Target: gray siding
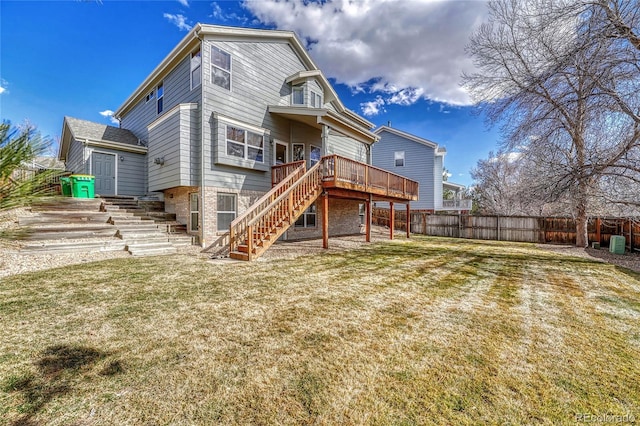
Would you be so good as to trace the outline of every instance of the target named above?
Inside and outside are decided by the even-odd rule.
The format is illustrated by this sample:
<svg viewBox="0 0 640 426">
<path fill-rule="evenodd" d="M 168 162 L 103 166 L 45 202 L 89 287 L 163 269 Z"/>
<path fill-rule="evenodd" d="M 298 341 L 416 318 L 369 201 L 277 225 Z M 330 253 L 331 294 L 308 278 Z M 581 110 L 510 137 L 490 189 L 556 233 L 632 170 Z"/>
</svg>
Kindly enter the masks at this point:
<svg viewBox="0 0 640 426">
<path fill-rule="evenodd" d="M 199 110 L 196 104 L 182 104 L 177 108 L 168 112 L 162 121 L 150 127 L 149 132 L 149 150 L 147 163 L 149 172 L 149 191 L 157 191 L 179 186 L 199 186 L 200 167 L 199 156 L 200 145 L 199 132 Z M 164 159 L 164 165 L 154 163 L 156 158 Z"/>
<path fill-rule="evenodd" d="M 75 173 L 80 174 L 84 174 L 88 173 L 88 167 L 84 159 L 84 150 L 83 145 L 80 141 L 72 140 L 69 150 L 67 160 L 65 164 L 66 170 Z"/>
<path fill-rule="evenodd" d="M 411 209 L 435 209 L 434 175 L 435 171 L 435 149 L 386 131 L 381 131 L 380 140 L 372 146 L 372 165 L 406 177 L 419 182 L 419 200 L 411 203 Z M 405 151 L 405 167 L 395 167 L 394 156 L 395 151 Z M 375 203 L 380 207 L 388 207 L 388 203 Z M 440 188 L 440 196 L 443 189 Z"/>
<path fill-rule="evenodd" d="M 163 83 L 164 96 L 163 105 L 163 113 L 157 115 L 157 90 L 154 86 L 154 98 L 147 103 L 144 98 L 135 105 L 126 115 L 122 117 L 121 127 L 129 130 L 144 141 L 148 141 L 149 139 L 147 126 L 158 118 L 170 111 L 172 108 L 181 103 L 199 103 L 201 99 L 201 85 L 191 90 L 190 85 L 190 53 L 164 78 Z"/>
<path fill-rule="evenodd" d="M 87 154 L 86 162 L 88 173 L 92 173 L 90 169 L 91 159 L 91 153 L 94 151 L 99 152 L 116 154 L 117 195 L 141 196 L 147 194 L 147 178 L 146 155 L 99 147 L 90 147 L 86 150 Z"/>
<path fill-rule="evenodd" d="M 327 155 L 335 154 L 352 159 L 357 161 L 366 163 L 367 158 L 366 151 L 366 146 L 362 143 L 350 138 L 351 137 L 341 135 L 333 131 L 330 132 L 327 147 Z"/>
<path fill-rule="evenodd" d="M 268 105 L 290 105 L 290 88 L 284 79 L 297 72 L 306 69 L 288 43 L 280 42 L 210 41 L 205 41 L 202 53 L 203 71 L 203 92 L 205 111 L 204 117 L 209 122 L 204 128 L 206 172 L 205 185 L 241 190 L 267 191 L 270 187 L 270 178 L 269 167 L 273 162 L 272 156 L 273 150 L 267 138 L 264 149 L 264 164 L 256 164 L 254 169 L 245 163 L 245 167 L 236 167 L 220 163 L 226 155 L 224 139 L 224 127 L 219 120 L 214 117 L 214 113 L 253 126 L 269 130 L 271 138 L 290 143 L 291 135 L 290 122 L 267 113 Z M 231 90 L 227 90 L 211 83 L 211 44 L 231 54 Z"/>
</svg>

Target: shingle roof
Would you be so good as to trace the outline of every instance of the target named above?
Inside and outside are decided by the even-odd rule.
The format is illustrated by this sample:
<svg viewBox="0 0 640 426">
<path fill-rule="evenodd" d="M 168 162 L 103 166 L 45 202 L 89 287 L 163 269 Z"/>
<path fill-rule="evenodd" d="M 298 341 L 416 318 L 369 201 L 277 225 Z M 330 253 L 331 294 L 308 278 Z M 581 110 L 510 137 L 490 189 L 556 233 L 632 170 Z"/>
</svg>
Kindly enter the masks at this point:
<svg viewBox="0 0 640 426">
<path fill-rule="evenodd" d="M 79 119 L 71 117 L 64 117 L 73 136 L 77 140 L 87 139 L 95 141 L 100 141 L 115 142 L 134 145 L 138 145 L 138 139 L 132 132 L 128 130 L 102 124 Z"/>
</svg>

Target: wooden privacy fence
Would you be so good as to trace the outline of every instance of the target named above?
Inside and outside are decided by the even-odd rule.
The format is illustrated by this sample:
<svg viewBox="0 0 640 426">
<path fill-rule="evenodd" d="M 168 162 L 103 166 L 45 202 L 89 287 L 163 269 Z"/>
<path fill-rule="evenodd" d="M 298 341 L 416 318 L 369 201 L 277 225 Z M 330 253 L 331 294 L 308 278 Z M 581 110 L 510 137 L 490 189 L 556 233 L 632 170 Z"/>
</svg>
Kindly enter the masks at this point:
<svg viewBox="0 0 640 426">
<path fill-rule="evenodd" d="M 541 243 L 564 244 L 575 244 L 576 238 L 576 222 L 573 218 L 553 217 L 524 217 L 502 216 L 450 215 L 433 214 L 422 212 L 410 212 L 411 232 L 425 235 L 472 239 Z M 588 222 L 588 233 L 590 242 L 598 242 L 603 246 L 608 246 L 612 235 L 624 235 L 627 249 L 631 251 L 640 249 L 640 218 L 590 218 Z M 372 213 L 374 225 L 389 227 L 389 209 L 374 208 Z M 406 210 L 395 210 L 395 228 L 399 230 L 406 230 Z"/>
</svg>

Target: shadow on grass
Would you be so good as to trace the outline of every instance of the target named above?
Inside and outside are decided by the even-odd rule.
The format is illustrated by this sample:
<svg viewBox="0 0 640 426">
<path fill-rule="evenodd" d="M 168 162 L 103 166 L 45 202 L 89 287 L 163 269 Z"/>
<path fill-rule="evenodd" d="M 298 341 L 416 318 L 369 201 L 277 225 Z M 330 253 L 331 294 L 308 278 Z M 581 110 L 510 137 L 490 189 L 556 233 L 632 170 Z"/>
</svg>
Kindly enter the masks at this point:
<svg viewBox="0 0 640 426">
<path fill-rule="evenodd" d="M 23 415 L 10 424 L 16 426 L 24 426 L 38 424 L 32 420 L 52 399 L 66 394 L 72 391 L 72 383 L 81 377 L 85 378 L 86 373 L 98 362 L 106 358 L 109 354 L 90 347 L 73 345 L 54 345 L 44 350 L 35 361 L 36 372 L 19 376 L 11 376 L 4 382 L 3 390 L 9 393 L 16 392 L 21 393 L 22 403 L 17 409 Z M 120 361 L 113 361 L 102 369 L 99 374 L 108 376 L 117 374 L 124 371 Z"/>
</svg>

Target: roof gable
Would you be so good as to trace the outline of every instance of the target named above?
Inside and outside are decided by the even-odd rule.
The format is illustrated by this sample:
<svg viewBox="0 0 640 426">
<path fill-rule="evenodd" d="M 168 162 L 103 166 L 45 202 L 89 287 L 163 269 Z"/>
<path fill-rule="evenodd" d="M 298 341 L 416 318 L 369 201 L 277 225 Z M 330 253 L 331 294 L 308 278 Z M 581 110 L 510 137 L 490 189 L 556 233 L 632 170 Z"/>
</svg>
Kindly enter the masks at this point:
<svg viewBox="0 0 640 426">
<path fill-rule="evenodd" d="M 379 135 L 384 132 L 387 132 L 408 140 L 427 146 L 436 150 L 440 151 L 438 144 L 429 140 L 401 131 L 397 129 L 386 126 L 382 126 L 373 131 L 374 133 Z"/>
</svg>

